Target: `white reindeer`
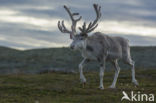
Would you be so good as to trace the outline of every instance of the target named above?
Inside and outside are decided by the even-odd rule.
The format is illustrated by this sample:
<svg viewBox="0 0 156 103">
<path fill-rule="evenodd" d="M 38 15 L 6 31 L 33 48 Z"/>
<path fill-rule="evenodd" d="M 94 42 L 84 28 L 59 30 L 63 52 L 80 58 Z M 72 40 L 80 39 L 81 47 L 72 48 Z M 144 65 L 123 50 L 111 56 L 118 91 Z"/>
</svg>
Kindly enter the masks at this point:
<svg viewBox="0 0 156 103">
<path fill-rule="evenodd" d="M 64 26 L 64 21 L 60 22 L 59 20 L 58 22 L 58 26 L 59 30 L 63 33 L 69 33 L 71 38 L 73 41 L 70 46 L 71 49 L 78 50 L 81 52 L 84 59 L 83 60 L 79 65 L 80 79 L 80 81 L 84 84 L 86 83 L 86 79 L 84 75 L 83 74 L 83 68 L 84 64 L 85 64 L 91 60 L 96 60 L 99 62 L 100 66 L 100 74 L 99 72 L 100 80 L 100 84 L 99 88 L 102 89 L 104 89 L 103 83 L 103 79 L 106 61 L 108 61 L 112 62 L 112 63 L 115 68 L 115 74 L 114 79 L 110 88 L 115 88 L 119 72 L 120 72 L 120 68 L 118 64 L 118 60 L 120 59 L 124 61 L 125 63 L 129 64 L 132 68 L 132 82 L 136 85 L 138 85 L 138 83 L 136 79 L 135 78 L 135 73 L 134 62 L 131 58 L 130 53 L 130 48 L 128 40 L 124 38 L 120 37 L 112 37 L 104 34 L 100 32 L 96 32 L 91 35 L 89 35 L 87 34 L 91 32 L 98 26 L 97 22 L 101 16 L 101 12 L 100 11 L 101 7 L 96 4 L 93 4 L 96 14 L 96 18 L 92 23 L 91 21 L 87 27 L 85 21 L 82 27 L 79 27 L 79 30 L 82 31 L 78 34 L 76 31 L 76 25 L 79 20 L 80 22 L 81 16 L 76 19 L 73 17 L 79 15 L 79 13 L 71 13 L 70 9 L 66 6 L 64 6 L 65 9 L 68 13 L 72 22 L 71 31 L 67 29 L 65 25 Z"/>
</svg>

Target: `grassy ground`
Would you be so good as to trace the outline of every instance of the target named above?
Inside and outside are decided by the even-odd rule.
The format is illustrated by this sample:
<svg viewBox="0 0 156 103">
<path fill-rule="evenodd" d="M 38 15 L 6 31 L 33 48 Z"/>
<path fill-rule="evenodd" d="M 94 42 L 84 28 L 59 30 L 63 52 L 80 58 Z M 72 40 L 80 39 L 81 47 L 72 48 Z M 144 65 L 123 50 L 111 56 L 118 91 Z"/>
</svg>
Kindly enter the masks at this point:
<svg viewBox="0 0 156 103">
<path fill-rule="evenodd" d="M 109 89 L 107 88 L 111 83 L 113 79 L 114 72 L 105 72 L 104 82 L 105 90 L 100 90 L 97 88 L 99 85 L 99 77 L 97 72 L 93 72 L 85 73 L 85 75 L 87 79 L 87 83 L 84 89 L 82 86 L 79 81 L 79 74 L 69 74 L 56 72 L 50 73 L 31 75 L 21 75 L 23 74 L 14 75 L 0 76 L 0 103 L 119 103 L 121 102 L 122 92 L 123 90 L 127 92 L 128 93 L 133 90 L 136 94 L 139 90 L 141 93 L 148 93 L 146 94 L 154 93 L 156 96 L 156 81 L 155 83 L 156 75 L 156 70 L 149 69 L 151 70 L 137 70 L 136 75 L 137 73 L 137 78 L 140 84 L 140 86 L 139 87 L 135 87 L 131 82 L 131 74 L 130 70 L 122 71 L 121 71 L 117 84 L 117 89 Z M 128 101 L 123 101 L 124 103 L 128 103 Z"/>
</svg>

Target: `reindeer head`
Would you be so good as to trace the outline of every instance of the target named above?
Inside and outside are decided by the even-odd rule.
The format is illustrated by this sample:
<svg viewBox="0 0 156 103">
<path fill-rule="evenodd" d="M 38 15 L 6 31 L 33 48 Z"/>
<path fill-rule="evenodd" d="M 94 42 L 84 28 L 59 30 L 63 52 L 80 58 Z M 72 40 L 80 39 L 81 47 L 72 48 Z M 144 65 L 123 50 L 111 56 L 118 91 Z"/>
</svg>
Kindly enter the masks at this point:
<svg viewBox="0 0 156 103">
<path fill-rule="evenodd" d="M 99 6 L 97 5 L 99 4 L 93 4 L 94 9 L 96 13 L 96 18 L 92 23 L 91 21 L 87 27 L 85 22 L 84 22 L 82 27 L 79 27 L 80 33 L 78 33 L 80 34 L 76 33 L 76 26 L 77 22 L 81 20 L 82 17 L 81 16 L 77 19 L 74 19 L 74 16 L 78 16 L 80 14 L 78 13 L 71 13 L 70 9 L 66 6 L 64 6 L 65 9 L 69 15 L 72 21 L 71 30 L 68 30 L 64 24 L 64 21 L 62 21 L 61 25 L 59 20 L 58 22 L 58 26 L 59 30 L 63 33 L 67 33 L 70 34 L 70 39 L 74 40 L 73 41 L 70 46 L 71 48 L 77 50 L 75 49 L 80 49 L 84 47 L 85 41 L 88 36 L 88 33 L 92 32 L 98 25 L 97 22 L 101 16 L 101 12 L 100 11 L 101 7 Z"/>
</svg>

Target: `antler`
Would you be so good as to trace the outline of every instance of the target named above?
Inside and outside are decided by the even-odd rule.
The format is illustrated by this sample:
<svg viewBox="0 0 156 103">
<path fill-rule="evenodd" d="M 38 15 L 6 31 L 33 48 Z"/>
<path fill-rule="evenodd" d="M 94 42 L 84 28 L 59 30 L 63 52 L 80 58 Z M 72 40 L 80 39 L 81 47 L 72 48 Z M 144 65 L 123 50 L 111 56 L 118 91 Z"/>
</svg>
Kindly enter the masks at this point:
<svg viewBox="0 0 156 103">
<path fill-rule="evenodd" d="M 65 9 L 69 15 L 71 20 L 72 20 L 71 31 L 67 29 L 65 25 L 64 26 L 64 22 L 63 20 L 61 25 L 59 20 L 58 22 L 58 26 L 59 30 L 63 33 L 70 33 L 71 37 L 76 33 L 76 25 L 78 21 L 83 17 L 80 16 L 79 18 L 75 19 L 74 20 L 74 16 L 78 16 L 80 14 L 78 13 L 71 13 L 70 9 L 65 5 L 64 6 Z"/>
<path fill-rule="evenodd" d="M 98 25 L 97 22 L 100 18 L 101 16 L 101 11 L 100 13 L 101 8 L 102 7 L 97 5 L 99 4 L 93 4 L 93 6 L 95 10 L 96 14 L 96 18 L 93 23 L 91 22 L 90 22 L 87 28 L 86 25 L 85 21 L 82 27 L 79 27 L 79 29 L 82 33 L 86 33 L 85 34 L 90 32 L 94 30 Z"/>
<path fill-rule="evenodd" d="M 64 21 L 62 21 L 62 27 L 59 20 L 58 22 L 58 26 L 59 30 L 63 33 L 71 33 L 69 34 L 73 33 L 67 29 L 64 24 Z"/>
</svg>

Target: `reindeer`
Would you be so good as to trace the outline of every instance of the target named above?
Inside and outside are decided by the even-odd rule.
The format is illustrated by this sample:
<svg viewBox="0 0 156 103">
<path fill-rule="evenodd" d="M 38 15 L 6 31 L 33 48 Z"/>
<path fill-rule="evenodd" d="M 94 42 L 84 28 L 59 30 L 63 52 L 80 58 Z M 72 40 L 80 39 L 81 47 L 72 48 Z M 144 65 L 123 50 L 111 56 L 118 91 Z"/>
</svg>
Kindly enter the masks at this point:
<svg viewBox="0 0 156 103">
<path fill-rule="evenodd" d="M 104 89 L 103 83 L 103 79 L 105 68 L 106 61 L 108 61 L 112 63 L 115 68 L 115 72 L 114 79 L 110 88 L 115 88 L 116 86 L 117 79 L 120 71 L 120 68 L 118 64 L 118 60 L 120 60 L 120 59 L 124 61 L 124 63 L 128 64 L 131 66 L 132 74 L 132 82 L 136 85 L 138 85 L 138 83 L 135 77 L 135 70 L 134 66 L 135 62 L 131 59 L 129 42 L 127 39 L 120 37 L 115 37 L 109 36 L 100 32 L 96 32 L 91 35 L 88 35 L 88 33 L 92 32 L 98 25 L 97 23 L 101 16 L 101 7 L 97 4 L 93 4 L 94 9 L 96 13 L 96 19 L 92 22 L 90 22 L 88 26 L 87 26 L 85 22 L 84 22 L 82 27 L 79 27 L 80 33 L 77 33 L 76 30 L 76 26 L 77 22 L 81 20 L 82 17 L 81 16 L 77 17 L 77 19 L 73 17 L 80 15 L 78 14 L 80 13 L 71 13 L 70 8 L 64 5 L 65 10 L 66 10 L 69 15 L 72 22 L 71 30 L 67 29 L 65 25 L 64 26 L 64 21 L 60 22 L 59 20 L 58 23 L 58 27 L 61 32 L 70 34 L 70 38 L 73 40 L 71 44 L 70 43 L 70 48 L 74 50 L 79 50 L 81 53 L 83 58 L 84 58 L 80 64 L 79 63 L 80 81 L 84 84 L 86 83 L 86 79 L 84 75 L 83 74 L 83 66 L 87 63 L 92 60 L 97 60 L 100 65 L 100 74 L 99 72 L 100 80 L 100 84 L 99 88 L 102 89 Z"/>
</svg>

